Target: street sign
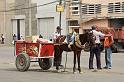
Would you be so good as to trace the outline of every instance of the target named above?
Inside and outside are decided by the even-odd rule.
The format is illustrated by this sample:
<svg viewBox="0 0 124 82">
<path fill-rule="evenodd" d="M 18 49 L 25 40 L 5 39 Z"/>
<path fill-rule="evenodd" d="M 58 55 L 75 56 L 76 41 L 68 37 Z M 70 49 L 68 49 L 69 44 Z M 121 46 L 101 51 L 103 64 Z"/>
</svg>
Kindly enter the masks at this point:
<svg viewBox="0 0 124 82">
<path fill-rule="evenodd" d="M 56 12 L 64 12 L 64 6 L 62 5 L 57 4 L 56 7 Z"/>
</svg>

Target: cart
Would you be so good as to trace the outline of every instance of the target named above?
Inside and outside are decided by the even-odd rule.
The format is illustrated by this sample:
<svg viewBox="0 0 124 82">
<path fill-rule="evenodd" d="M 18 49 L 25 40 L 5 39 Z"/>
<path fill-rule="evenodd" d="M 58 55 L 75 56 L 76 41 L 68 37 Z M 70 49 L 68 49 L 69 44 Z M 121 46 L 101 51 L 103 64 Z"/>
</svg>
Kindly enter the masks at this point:
<svg viewBox="0 0 124 82">
<path fill-rule="evenodd" d="M 54 56 L 54 44 L 52 43 L 41 43 L 39 42 L 35 43 L 23 41 L 17 41 L 15 45 L 15 50 L 14 50 L 15 52 L 16 60 L 15 62 L 17 70 L 21 71 L 23 72 L 28 70 L 30 66 L 30 63 L 33 62 L 38 62 L 40 67 L 44 70 L 48 70 L 52 65 L 52 59 Z"/>
</svg>

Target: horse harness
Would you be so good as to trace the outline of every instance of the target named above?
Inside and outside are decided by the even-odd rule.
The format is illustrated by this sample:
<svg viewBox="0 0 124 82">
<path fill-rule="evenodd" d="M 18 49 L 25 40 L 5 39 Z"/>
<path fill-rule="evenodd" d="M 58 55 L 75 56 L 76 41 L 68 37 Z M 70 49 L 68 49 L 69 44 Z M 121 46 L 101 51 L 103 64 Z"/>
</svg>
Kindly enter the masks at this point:
<svg viewBox="0 0 124 82">
<path fill-rule="evenodd" d="M 82 49 L 86 47 L 84 46 L 88 43 L 86 42 L 85 41 L 84 45 L 82 45 L 80 39 L 79 38 L 79 34 L 77 34 L 75 35 L 74 46 L 79 48 Z M 66 36 L 62 35 L 60 36 L 59 36 L 56 42 L 56 43 L 53 44 L 55 45 L 59 45 L 57 46 L 63 45 L 64 39 L 65 41 Z M 69 41 L 68 45 L 70 43 Z"/>
<path fill-rule="evenodd" d="M 79 34 L 76 34 L 75 39 L 75 46 L 77 46 L 79 48 L 83 49 L 85 46 L 87 42 L 84 43 L 84 45 L 82 45 L 79 38 Z"/>
</svg>

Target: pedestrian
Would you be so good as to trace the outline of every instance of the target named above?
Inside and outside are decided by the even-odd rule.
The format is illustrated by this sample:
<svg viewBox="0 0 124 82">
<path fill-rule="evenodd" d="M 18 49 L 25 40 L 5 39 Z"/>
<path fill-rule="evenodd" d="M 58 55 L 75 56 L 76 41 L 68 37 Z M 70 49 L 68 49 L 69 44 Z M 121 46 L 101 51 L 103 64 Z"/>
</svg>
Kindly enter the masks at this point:
<svg viewBox="0 0 124 82">
<path fill-rule="evenodd" d="M 43 37 L 40 33 L 39 38 L 43 38 Z"/>
<path fill-rule="evenodd" d="M 62 30 L 60 26 L 57 26 L 56 31 L 53 35 L 53 42 L 56 43 L 57 43 L 57 39 L 61 34 L 61 30 Z"/>
<path fill-rule="evenodd" d="M 20 39 L 21 40 L 22 40 L 23 42 L 24 38 L 21 34 Z"/>
<path fill-rule="evenodd" d="M 61 37 L 61 29 L 62 31 L 61 27 L 57 26 L 56 31 L 53 36 L 53 42 L 55 43 L 54 46 L 54 51 L 55 49 L 54 54 L 54 66 L 56 66 L 57 71 L 59 68 L 58 69 L 59 66 L 63 67 L 63 65 L 61 65 L 62 55 L 62 51 L 59 44 L 57 40 L 60 35 Z"/>
<path fill-rule="evenodd" d="M 97 67 L 98 71 L 99 69 L 103 69 L 101 67 L 101 60 L 100 47 L 100 38 L 105 36 L 106 35 L 101 32 L 96 30 L 97 28 L 98 27 L 94 25 L 93 27 L 92 25 L 92 31 L 91 31 L 93 34 L 95 38 L 94 43 L 95 46 L 90 46 L 90 51 L 89 64 L 89 69 L 94 69 L 93 64 L 94 54 L 96 58 Z"/>
<path fill-rule="evenodd" d="M 113 36 L 108 28 L 106 31 L 106 35 L 107 35 L 109 36 L 105 36 L 104 44 L 105 52 L 105 62 L 106 66 L 103 68 L 107 69 L 111 69 L 112 67 L 112 52 L 111 47 L 114 42 L 113 37 Z"/>
<path fill-rule="evenodd" d="M 68 46 L 70 48 L 71 48 L 71 44 L 72 46 L 75 42 L 75 36 L 78 34 L 74 28 L 71 38 L 71 41 Z"/>
<path fill-rule="evenodd" d="M 13 38 L 12 44 L 14 44 L 14 46 L 17 39 L 16 33 L 15 35 L 14 33 Z"/>
<path fill-rule="evenodd" d="M 4 44 L 5 38 L 3 34 L 1 34 L 1 41 L 2 39 L 1 44 Z"/>
</svg>

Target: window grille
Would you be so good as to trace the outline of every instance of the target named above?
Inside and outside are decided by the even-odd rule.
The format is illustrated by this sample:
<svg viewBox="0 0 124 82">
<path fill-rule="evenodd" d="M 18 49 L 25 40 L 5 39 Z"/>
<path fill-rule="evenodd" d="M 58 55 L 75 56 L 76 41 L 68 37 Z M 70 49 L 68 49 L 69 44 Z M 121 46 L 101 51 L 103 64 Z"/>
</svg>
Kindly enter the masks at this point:
<svg viewBox="0 0 124 82">
<path fill-rule="evenodd" d="M 81 8 L 82 10 L 82 14 L 100 14 L 101 12 L 101 4 L 83 4 Z"/>
<path fill-rule="evenodd" d="M 117 2 L 115 3 L 109 3 L 108 6 L 108 13 L 120 13 L 124 12 L 124 2 L 120 3 L 122 2 Z"/>
</svg>

